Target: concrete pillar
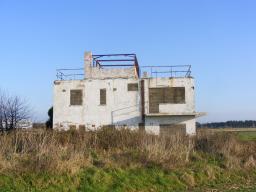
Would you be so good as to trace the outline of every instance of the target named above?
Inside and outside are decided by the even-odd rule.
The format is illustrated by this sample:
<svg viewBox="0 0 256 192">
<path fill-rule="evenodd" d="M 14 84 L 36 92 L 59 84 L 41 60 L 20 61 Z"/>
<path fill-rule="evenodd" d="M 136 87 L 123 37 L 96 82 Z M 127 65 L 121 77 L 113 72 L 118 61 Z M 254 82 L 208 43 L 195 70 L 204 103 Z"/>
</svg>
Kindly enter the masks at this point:
<svg viewBox="0 0 256 192">
<path fill-rule="evenodd" d="M 84 70 L 85 78 L 92 78 L 92 72 L 91 74 L 92 66 L 92 52 L 90 51 L 86 52 L 84 54 Z"/>
</svg>

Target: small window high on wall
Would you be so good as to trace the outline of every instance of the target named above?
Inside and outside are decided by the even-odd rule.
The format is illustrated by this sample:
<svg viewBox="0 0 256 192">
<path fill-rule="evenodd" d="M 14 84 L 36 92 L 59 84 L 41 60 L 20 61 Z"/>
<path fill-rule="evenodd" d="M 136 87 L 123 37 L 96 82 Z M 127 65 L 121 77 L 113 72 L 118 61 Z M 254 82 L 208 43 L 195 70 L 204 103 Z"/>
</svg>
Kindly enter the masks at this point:
<svg viewBox="0 0 256 192">
<path fill-rule="evenodd" d="M 106 105 L 106 89 L 100 89 L 100 105 Z"/>
<path fill-rule="evenodd" d="M 70 105 L 82 105 L 83 101 L 82 96 L 82 90 L 70 90 Z"/>
<path fill-rule="evenodd" d="M 138 83 L 129 83 L 128 86 L 128 91 L 138 91 Z"/>
</svg>

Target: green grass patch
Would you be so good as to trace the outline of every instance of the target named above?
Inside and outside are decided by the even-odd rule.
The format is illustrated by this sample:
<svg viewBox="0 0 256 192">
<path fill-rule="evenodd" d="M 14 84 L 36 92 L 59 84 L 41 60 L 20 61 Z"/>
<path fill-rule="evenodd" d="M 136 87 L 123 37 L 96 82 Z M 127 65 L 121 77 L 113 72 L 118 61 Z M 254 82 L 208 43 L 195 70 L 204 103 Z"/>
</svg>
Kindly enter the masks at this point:
<svg viewBox="0 0 256 192">
<path fill-rule="evenodd" d="M 256 132 L 238 132 L 237 134 L 238 138 L 242 141 L 256 141 Z"/>
<path fill-rule="evenodd" d="M 11 173 L 7 175 L 0 174 L 0 191 L 19 191 L 48 192 L 69 191 L 104 192 L 111 191 L 115 192 L 132 191 L 179 191 L 204 191 L 207 189 L 222 189 L 222 191 L 243 191 L 242 188 L 245 191 L 253 191 L 255 188 L 254 184 L 248 185 L 248 177 L 252 180 L 256 180 L 256 176 L 255 172 L 250 174 L 243 172 L 235 172 L 226 171 L 213 164 L 206 164 L 198 162 L 188 166 L 190 167 L 169 171 L 163 170 L 159 168 L 135 168 L 131 169 L 111 168 L 104 168 L 92 167 L 82 170 L 77 175 L 53 174 L 49 174 L 45 173 L 16 175 Z"/>
</svg>

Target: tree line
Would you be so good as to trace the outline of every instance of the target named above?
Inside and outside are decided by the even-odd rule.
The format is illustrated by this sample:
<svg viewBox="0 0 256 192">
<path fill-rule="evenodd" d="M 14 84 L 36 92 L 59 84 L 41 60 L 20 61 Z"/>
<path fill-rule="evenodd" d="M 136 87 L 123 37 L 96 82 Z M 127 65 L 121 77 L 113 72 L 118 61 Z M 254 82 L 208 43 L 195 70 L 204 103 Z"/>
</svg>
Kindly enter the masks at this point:
<svg viewBox="0 0 256 192">
<path fill-rule="evenodd" d="M 252 120 L 248 120 L 244 121 L 232 121 L 220 122 L 206 123 L 202 124 L 198 122 L 197 123 L 197 128 L 255 128 L 256 126 L 256 121 Z"/>
</svg>

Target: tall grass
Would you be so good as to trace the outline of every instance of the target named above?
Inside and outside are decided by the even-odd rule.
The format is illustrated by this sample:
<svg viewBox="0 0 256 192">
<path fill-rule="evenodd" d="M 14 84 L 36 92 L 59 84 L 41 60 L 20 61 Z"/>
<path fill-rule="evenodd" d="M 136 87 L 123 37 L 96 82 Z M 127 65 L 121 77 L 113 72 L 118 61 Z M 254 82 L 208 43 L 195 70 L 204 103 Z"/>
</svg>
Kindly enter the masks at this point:
<svg viewBox="0 0 256 192">
<path fill-rule="evenodd" d="M 168 137 L 161 137 L 127 129 L 103 128 L 96 131 L 65 131 L 67 132 L 41 130 L 31 131 L 18 130 L 0 135 L 0 172 L 13 172 L 17 173 L 42 172 L 47 172 L 58 173 L 63 172 L 73 174 L 77 173 L 80 169 L 92 166 L 103 167 L 118 167 L 122 168 L 139 167 L 149 167 L 156 166 L 167 170 L 188 165 L 192 162 L 199 161 L 209 161 L 209 159 L 217 162 L 221 162 L 223 167 L 227 169 L 250 169 L 256 166 L 256 142 L 244 142 L 240 141 L 232 134 L 199 134 L 192 138 L 176 135 Z"/>
</svg>

